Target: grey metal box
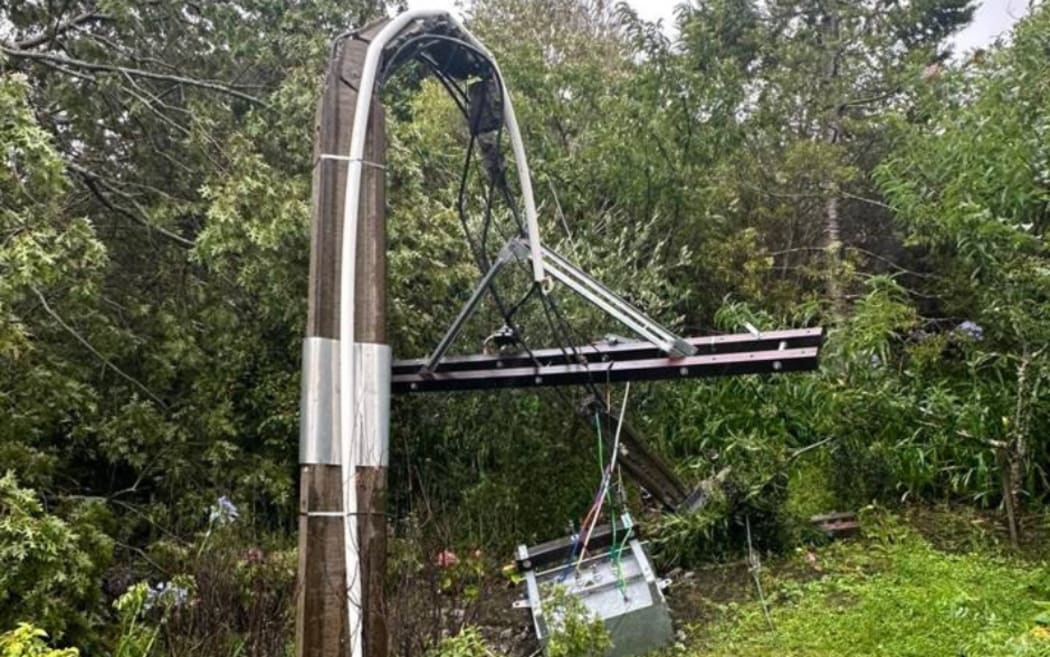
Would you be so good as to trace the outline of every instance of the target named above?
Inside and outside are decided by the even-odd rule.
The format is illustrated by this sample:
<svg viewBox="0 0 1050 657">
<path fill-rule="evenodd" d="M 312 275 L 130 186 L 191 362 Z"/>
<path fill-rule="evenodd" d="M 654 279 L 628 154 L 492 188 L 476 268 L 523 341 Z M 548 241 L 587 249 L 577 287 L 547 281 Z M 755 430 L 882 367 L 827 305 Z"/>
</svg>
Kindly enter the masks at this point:
<svg viewBox="0 0 1050 657">
<path fill-rule="evenodd" d="M 622 589 L 610 551 L 606 550 L 583 561 L 580 568 L 559 566 L 545 571 L 525 570 L 525 584 L 536 636 L 545 650 L 550 636 L 551 626 L 557 623 L 545 607 L 545 599 L 552 584 L 562 586 L 596 616 L 604 621 L 614 643 L 607 657 L 624 657 L 643 654 L 667 645 L 673 640 L 673 629 L 666 601 L 662 592 L 662 581 L 656 577 L 642 543 L 632 539 L 621 556 Z M 528 560 L 528 548 L 523 545 L 518 548 L 519 558 Z"/>
</svg>

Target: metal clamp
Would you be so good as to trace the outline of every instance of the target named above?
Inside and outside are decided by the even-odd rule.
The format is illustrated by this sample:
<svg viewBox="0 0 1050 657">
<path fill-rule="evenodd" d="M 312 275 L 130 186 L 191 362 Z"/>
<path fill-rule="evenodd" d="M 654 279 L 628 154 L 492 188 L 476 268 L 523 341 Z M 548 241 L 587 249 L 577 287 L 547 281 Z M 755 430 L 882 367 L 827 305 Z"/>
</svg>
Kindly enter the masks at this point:
<svg viewBox="0 0 1050 657">
<path fill-rule="evenodd" d="M 319 157 L 320 160 L 330 160 L 350 162 L 358 162 L 363 165 L 382 170 L 386 169 L 386 165 L 359 158 L 355 158 L 345 155 L 322 153 Z"/>
</svg>

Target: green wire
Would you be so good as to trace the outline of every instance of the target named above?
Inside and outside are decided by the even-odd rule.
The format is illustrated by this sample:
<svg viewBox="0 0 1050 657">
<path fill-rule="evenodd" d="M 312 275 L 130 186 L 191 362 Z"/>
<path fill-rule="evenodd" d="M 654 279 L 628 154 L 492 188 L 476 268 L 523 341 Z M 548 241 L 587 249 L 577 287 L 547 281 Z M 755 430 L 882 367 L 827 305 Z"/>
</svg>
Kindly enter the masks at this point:
<svg viewBox="0 0 1050 657">
<path fill-rule="evenodd" d="M 605 473 L 602 434 L 601 427 L 600 415 L 596 411 L 594 415 L 598 439 L 598 451 L 601 476 L 600 485 L 604 486 Z M 612 532 L 612 544 L 616 545 L 616 527 L 615 516 L 610 502 L 610 512 Z M 610 500 L 609 489 L 606 487 L 603 495 L 607 501 Z"/>
<path fill-rule="evenodd" d="M 604 460 L 603 451 L 602 434 L 600 420 L 598 413 L 596 412 L 594 416 L 598 440 L 598 458 L 601 478 L 604 478 Z"/>
<path fill-rule="evenodd" d="M 622 539 L 617 543 L 617 524 L 616 519 L 617 513 L 621 509 L 615 509 L 616 504 L 611 493 L 611 487 L 606 487 L 603 494 L 609 505 L 612 537 L 610 554 L 617 577 L 617 587 L 621 594 L 626 596 L 626 584 L 622 566 L 622 553 L 630 537 L 632 530 L 628 528 Z M 601 481 L 600 485 L 604 486 L 605 470 L 601 423 L 599 414 L 596 412 L 594 416 L 598 441 L 598 458 L 601 476 Z"/>
</svg>

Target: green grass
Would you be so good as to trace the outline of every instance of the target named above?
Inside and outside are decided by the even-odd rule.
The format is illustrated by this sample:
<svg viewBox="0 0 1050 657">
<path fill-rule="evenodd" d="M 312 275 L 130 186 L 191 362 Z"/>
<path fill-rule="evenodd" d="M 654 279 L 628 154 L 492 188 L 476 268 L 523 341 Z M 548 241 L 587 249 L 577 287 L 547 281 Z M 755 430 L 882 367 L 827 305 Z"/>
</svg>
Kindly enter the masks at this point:
<svg viewBox="0 0 1050 657">
<path fill-rule="evenodd" d="M 684 653 L 691 657 L 869 657 L 960 657 L 1050 656 L 1050 630 L 1040 623 L 1050 623 L 1050 575 L 1045 564 L 1011 559 L 990 553 L 949 554 L 937 550 L 915 533 L 892 519 L 872 519 L 864 540 L 835 544 L 811 553 L 804 552 L 763 578 L 775 630 L 771 630 L 758 601 L 724 605 L 717 620 L 689 628 L 689 641 Z"/>
</svg>

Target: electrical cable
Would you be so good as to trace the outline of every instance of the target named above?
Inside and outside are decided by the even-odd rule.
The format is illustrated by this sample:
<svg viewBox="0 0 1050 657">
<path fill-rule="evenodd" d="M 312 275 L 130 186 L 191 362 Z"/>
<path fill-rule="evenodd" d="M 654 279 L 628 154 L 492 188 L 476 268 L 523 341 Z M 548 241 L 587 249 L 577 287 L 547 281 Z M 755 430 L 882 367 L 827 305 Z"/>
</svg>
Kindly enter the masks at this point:
<svg viewBox="0 0 1050 657">
<path fill-rule="evenodd" d="M 445 37 L 440 40 L 457 43 L 490 63 L 495 76 L 499 78 L 499 70 L 477 39 L 446 11 L 430 9 L 413 9 L 400 14 L 382 26 L 369 43 L 362 66 L 350 135 L 347 174 L 344 192 L 340 260 L 343 264 L 339 278 L 339 426 L 343 427 L 340 449 L 343 525 L 347 629 L 350 657 L 362 657 L 361 635 L 363 618 L 357 528 L 353 516 L 357 509 L 355 466 L 384 458 L 386 447 L 380 435 L 372 431 L 362 434 L 358 423 L 363 413 L 362 404 L 353 401 L 362 397 L 360 372 L 361 360 L 356 350 L 355 311 L 356 268 L 350 265 L 357 256 L 357 234 L 364 162 L 364 154 L 372 97 L 378 88 L 376 74 L 382 63 L 382 51 L 413 22 L 426 20 L 442 22 L 471 42 Z M 508 95 L 504 92 L 503 118 L 511 134 L 511 143 L 517 167 L 529 230 L 534 282 L 544 281 L 543 263 L 540 258 L 537 217 L 530 175 L 518 124 Z"/>
<path fill-rule="evenodd" d="M 482 275 L 490 267 L 485 251 L 488 231 L 491 224 L 492 190 L 498 188 L 522 235 L 525 231 L 512 196 L 500 169 L 491 173 L 484 211 L 484 220 L 480 245 L 476 245 L 468 227 L 465 209 L 465 188 L 474 148 L 477 141 L 472 129 L 460 185 L 458 203 L 459 218 Z M 588 361 L 581 354 L 571 338 L 571 327 L 547 292 L 541 290 L 541 301 L 545 306 L 544 314 L 552 331 L 552 337 L 557 340 L 565 358 L 569 360 L 566 343 L 573 352 L 573 361 L 585 366 L 588 376 L 586 386 L 589 392 L 600 398 Z M 504 91 L 503 81 L 491 59 L 484 53 L 464 41 L 443 35 L 416 36 L 401 45 L 391 61 L 412 44 L 423 40 L 448 42 L 466 48 L 478 56 L 490 69 L 501 96 Z M 518 342 L 523 342 L 523 335 L 515 326 L 493 283 L 490 289 L 505 323 L 513 332 Z M 470 116 L 467 107 L 458 101 L 452 89 L 462 92 L 450 82 L 445 82 L 443 73 L 438 76 L 470 125 Z M 495 152 L 499 152 L 504 122 L 500 122 L 496 137 Z M 532 288 L 521 301 L 514 306 L 515 312 L 532 293 Z M 560 331 L 551 316 L 552 312 L 561 324 Z M 431 68 L 438 74 L 436 65 Z M 427 63 L 437 64 L 431 60 Z M 546 308 L 549 304 L 550 312 Z"/>
<path fill-rule="evenodd" d="M 492 221 L 494 193 L 497 189 L 515 222 L 520 236 L 526 232 L 501 166 L 494 167 L 489 173 L 489 183 L 486 190 L 481 237 L 476 242 L 467 222 L 466 201 L 466 190 L 471 164 L 479 161 L 472 158 L 477 142 L 477 136 L 472 129 L 460 181 L 457 208 L 461 225 L 476 263 L 483 274 L 490 268 L 487 250 L 489 232 L 493 225 Z M 600 401 L 601 397 L 594 383 L 589 364 L 573 341 L 574 330 L 551 295 L 535 282 L 522 298 L 507 309 L 494 284 L 489 288 L 505 324 L 536 365 L 540 365 L 514 321 L 515 314 L 539 288 L 544 317 L 567 362 L 575 361 L 586 368 L 588 375 L 586 386 L 591 394 Z M 608 496 L 623 419 L 621 413 L 621 424 L 618 428 L 608 470 L 604 472 L 599 490 L 581 529 L 589 525 L 580 559 L 581 563 L 594 526 L 601 514 L 601 509 Z M 470 125 L 470 113 L 466 104 L 467 96 L 432 58 L 420 55 L 416 58 L 426 64 L 445 89 Z M 461 40 L 441 35 L 429 35 L 410 39 L 399 47 L 394 59 L 410 46 L 421 41 L 445 41 L 464 47 L 477 55 L 489 66 L 501 95 L 504 91 L 502 81 L 495 66 L 485 54 Z M 494 149 L 497 158 L 500 150 L 504 125 L 502 121 L 496 133 Z M 559 389 L 559 398 L 575 413 L 571 403 Z M 629 531 L 619 543 L 617 554 L 623 550 Z M 574 556 L 581 536 L 577 534 L 570 559 Z M 595 418 L 601 442 L 600 419 L 596 412 Z M 599 461 L 603 460 L 599 443 Z M 618 543 L 614 535 L 613 541 L 614 549 Z M 612 523 L 614 534 L 616 521 L 614 517 Z M 568 357 L 571 349 L 573 358 Z"/>
<path fill-rule="evenodd" d="M 517 226 L 519 235 L 524 235 L 526 231 L 506 180 L 500 159 L 488 173 L 488 184 L 486 188 L 481 233 L 477 243 L 471 233 L 467 219 L 466 202 L 466 190 L 470 167 L 473 162 L 481 169 L 480 158 L 474 160 L 473 153 L 478 143 L 467 104 L 469 100 L 466 93 L 446 75 L 440 66 L 431 57 L 417 56 L 437 78 L 467 121 L 471 133 L 460 181 L 457 209 L 461 225 L 476 263 L 483 275 L 491 266 L 488 256 L 488 237 L 493 224 L 493 201 L 497 189 Z M 553 297 L 535 281 L 523 297 L 507 309 L 494 283 L 489 288 L 505 324 L 536 365 L 540 365 L 513 320 L 518 311 L 539 288 L 541 306 L 551 332 L 567 362 L 571 362 L 566 345 L 572 350 L 573 360 L 587 369 L 587 389 L 597 400 L 602 399 L 593 379 L 588 361 L 582 356 L 576 344 L 578 336 Z M 577 566 L 582 563 L 593 528 L 601 514 L 602 505 L 609 496 L 609 488 L 618 450 L 619 436 L 623 418 L 622 412 L 608 470 L 604 473 L 594 502 L 575 536 L 562 581 L 571 570 L 571 563 L 581 545 L 582 528 L 589 526 Z M 610 502 L 613 547 L 610 552 L 617 575 L 619 591 L 626 596 L 622 568 L 622 552 L 631 534 L 630 527 L 619 542 L 616 536 L 616 519 Z M 504 124 L 501 120 L 497 130 L 493 150 L 495 158 L 499 158 Z M 498 90 L 503 93 L 503 83 L 491 61 L 475 49 L 492 71 Z M 595 419 L 599 442 L 599 465 L 604 460 L 601 451 L 601 420 L 596 412 Z M 559 399 L 576 415 L 572 403 L 561 390 L 557 390 Z M 404 43 L 398 53 L 421 38 Z M 447 40 L 465 45 L 458 40 Z M 503 234 L 505 243 L 510 240 Z M 485 171 L 479 171 L 483 178 Z M 430 41 L 446 40 L 437 38 Z"/>
<path fill-rule="evenodd" d="M 518 225 L 519 234 L 524 234 L 525 230 L 516 209 L 510 201 L 509 189 L 502 175 L 502 170 L 495 172 L 490 176 L 485 206 L 482 233 L 482 245 L 478 245 L 471 233 L 467 219 L 465 198 L 468 173 L 471 163 L 476 161 L 473 157 L 473 150 L 478 141 L 472 131 L 460 181 L 457 205 L 460 222 L 478 266 L 483 274 L 489 268 L 485 246 L 488 230 L 495 225 L 491 222 L 492 214 L 493 190 L 499 188 L 503 197 Z M 490 291 L 506 326 L 512 330 L 515 338 L 537 367 L 542 366 L 532 353 L 514 319 L 515 314 L 536 291 L 539 286 L 534 283 L 522 298 L 508 309 L 500 296 L 494 282 L 490 287 Z M 540 289 L 544 313 L 553 336 L 566 359 L 570 361 L 568 348 L 573 350 L 573 360 L 577 362 L 587 364 L 570 340 L 567 332 L 560 332 L 558 326 L 549 314 L 546 305 L 546 294 Z M 560 399 L 575 415 L 576 411 L 572 403 L 561 390 L 555 390 Z M 599 394 L 592 379 L 588 366 L 588 390 L 595 395 Z M 504 126 L 502 122 L 497 130 L 495 149 L 500 147 Z M 464 107 L 459 107 L 463 116 L 469 123 L 469 111 Z M 496 76 L 497 88 L 502 91 L 502 80 Z M 510 238 L 500 231 L 497 225 L 496 229 L 507 242 Z M 518 260 L 519 264 L 524 267 L 524 263 Z"/>
<path fill-rule="evenodd" d="M 619 451 L 619 444 L 630 387 L 630 383 L 628 382 L 625 392 L 618 424 L 613 443 L 613 450 L 610 456 L 610 463 L 605 472 L 600 490 L 600 497 L 598 504 L 597 511 L 591 519 L 591 525 L 584 537 L 579 559 L 576 566 L 578 570 L 585 557 L 589 541 L 606 496 L 612 473 L 615 467 Z"/>
</svg>

